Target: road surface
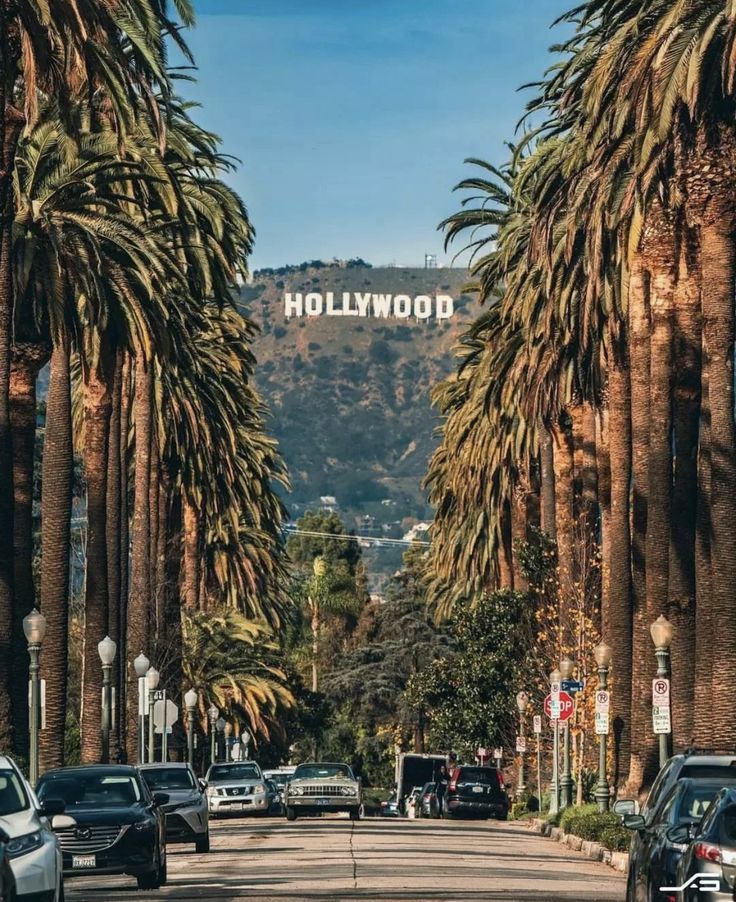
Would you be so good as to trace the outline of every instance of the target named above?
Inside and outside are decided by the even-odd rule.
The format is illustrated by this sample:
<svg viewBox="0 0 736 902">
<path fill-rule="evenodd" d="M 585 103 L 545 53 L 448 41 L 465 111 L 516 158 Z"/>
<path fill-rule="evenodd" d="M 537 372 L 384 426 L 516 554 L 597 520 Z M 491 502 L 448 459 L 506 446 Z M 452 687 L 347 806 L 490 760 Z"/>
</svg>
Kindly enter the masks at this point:
<svg viewBox="0 0 736 902">
<path fill-rule="evenodd" d="M 135 881 L 128 878 L 76 878 L 66 882 L 66 902 L 91 902 L 175 900 L 266 900 L 270 902 L 301 900 L 366 900 L 426 902 L 460 900 L 524 902 L 623 902 L 624 879 L 612 870 L 518 825 L 493 822 L 369 819 L 354 823 L 339 816 L 317 819 L 304 819 L 291 823 L 279 818 L 220 821 L 212 823 L 212 852 L 198 856 L 190 846 L 169 846 L 167 887 L 155 892 L 137 892 Z"/>
</svg>

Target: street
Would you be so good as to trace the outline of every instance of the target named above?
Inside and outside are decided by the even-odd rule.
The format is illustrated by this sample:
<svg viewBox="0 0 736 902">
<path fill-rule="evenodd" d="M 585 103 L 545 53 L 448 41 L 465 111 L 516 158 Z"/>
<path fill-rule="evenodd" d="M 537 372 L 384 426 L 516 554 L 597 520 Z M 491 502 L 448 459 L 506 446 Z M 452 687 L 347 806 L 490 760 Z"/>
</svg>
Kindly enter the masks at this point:
<svg viewBox="0 0 736 902">
<path fill-rule="evenodd" d="M 169 846 L 169 882 L 162 891 L 138 893 L 134 880 L 127 878 L 87 878 L 66 881 L 67 902 L 100 902 L 103 898 L 147 900 L 285 900 L 302 899 L 459 900 L 506 900 L 530 902 L 569 900 L 573 902 L 620 902 L 624 897 L 624 879 L 620 874 L 561 845 L 534 834 L 522 826 L 494 822 L 367 819 L 354 823 L 339 816 L 288 823 L 283 819 L 217 821 L 212 824 L 212 852 L 198 856 L 190 846 Z"/>
</svg>

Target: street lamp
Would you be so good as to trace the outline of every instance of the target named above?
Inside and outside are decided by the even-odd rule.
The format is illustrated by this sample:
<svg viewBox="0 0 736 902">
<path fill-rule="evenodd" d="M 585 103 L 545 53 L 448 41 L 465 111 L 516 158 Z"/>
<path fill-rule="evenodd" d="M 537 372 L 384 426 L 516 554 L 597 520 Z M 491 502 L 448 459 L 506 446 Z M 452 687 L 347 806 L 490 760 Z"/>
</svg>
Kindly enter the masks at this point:
<svg viewBox="0 0 736 902">
<path fill-rule="evenodd" d="M 155 739 L 154 708 L 155 692 L 159 684 L 160 678 L 160 674 L 155 668 L 150 666 L 146 674 L 146 684 L 148 692 L 149 708 L 148 716 L 149 718 L 149 758 L 148 756 L 149 763 L 154 763 L 155 758 L 154 753 Z"/>
<path fill-rule="evenodd" d="M 39 741 L 40 719 L 40 696 L 39 659 L 42 642 L 45 636 L 47 623 L 45 618 L 35 607 L 23 620 L 23 631 L 28 644 L 28 649 L 30 660 L 29 672 L 30 682 L 30 701 L 29 724 L 30 751 L 29 772 L 31 786 L 35 788 L 39 773 Z"/>
<path fill-rule="evenodd" d="M 217 758 L 221 760 L 222 758 L 222 748 L 224 740 L 224 734 L 226 723 L 225 718 L 220 717 L 215 721 L 215 726 L 217 734 Z"/>
<path fill-rule="evenodd" d="M 572 804 L 572 782 L 570 752 L 570 737 L 569 718 L 564 720 L 563 733 L 563 773 L 560 781 L 561 797 L 561 805 L 563 809 Z M 559 669 L 562 678 L 566 680 L 571 678 L 575 667 L 574 663 L 568 656 L 560 660 Z"/>
<path fill-rule="evenodd" d="M 232 736 L 233 731 L 233 727 L 231 723 L 227 722 L 224 727 L 225 741 L 225 761 L 231 760 Z"/>
<path fill-rule="evenodd" d="M 138 764 L 145 763 L 145 725 L 146 703 L 146 675 L 150 667 L 150 662 L 147 656 L 142 652 L 134 659 L 133 664 L 138 681 Z"/>
<path fill-rule="evenodd" d="M 550 810 L 550 814 L 555 814 L 559 811 L 560 795 L 559 768 L 559 723 L 558 719 L 551 719 L 553 730 L 553 763 L 551 787 Z M 556 669 L 549 674 L 550 685 L 561 681 L 562 676 L 560 670 Z"/>
<path fill-rule="evenodd" d="M 107 635 L 98 645 L 98 651 L 102 665 L 103 673 L 102 718 L 101 725 L 102 747 L 102 763 L 108 764 L 110 756 L 110 737 L 112 704 L 111 691 L 111 672 L 117 649 L 117 644 Z"/>
<path fill-rule="evenodd" d="M 607 734 L 608 726 L 606 722 L 604 731 L 599 734 L 599 767 L 598 782 L 595 792 L 595 796 L 600 812 L 605 812 L 609 810 L 610 791 L 607 778 Z M 612 659 L 612 648 L 605 643 L 601 643 L 594 650 L 594 657 L 598 666 L 598 690 L 607 691 L 609 670 Z M 606 712 L 606 721 L 608 717 Z"/>
<path fill-rule="evenodd" d="M 525 691 L 520 691 L 516 697 L 516 701 L 519 712 L 519 735 L 520 739 L 524 740 L 524 713 L 528 705 L 529 697 Z M 520 751 L 520 756 L 518 772 L 517 796 L 522 797 L 526 791 L 525 779 L 524 752 Z"/>
<path fill-rule="evenodd" d="M 220 714 L 219 709 L 213 703 L 208 710 L 208 714 L 210 729 L 211 750 L 210 755 L 211 764 L 216 763 L 216 724 Z"/>
<path fill-rule="evenodd" d="M 657 678 L 669 679 L 669 672 L 670 654 L 669 649 L 672 642 L 674 628 L 664 615 L 660 615 L 650 627 L 650 632 L 655 648 L 655 653 L 657 664 Z M 671 725 L 670 729 L 659 734 L 659 759 L 660 769 L 664 766 L 670 754 L 670 747 Z M 667 711 L 667 722 L 671 724 L 671 712 Z"/>
<path fill-rule="evenodd" d="M 185 693 L 184 698 L 185 704 L 187 711 L 187 741 L 188 761 L 190 766 L 194 767 L 194 736 L 196 712 L 196 708 L 198 700 L 198 692 L 192 688 Z"/>
</svg>

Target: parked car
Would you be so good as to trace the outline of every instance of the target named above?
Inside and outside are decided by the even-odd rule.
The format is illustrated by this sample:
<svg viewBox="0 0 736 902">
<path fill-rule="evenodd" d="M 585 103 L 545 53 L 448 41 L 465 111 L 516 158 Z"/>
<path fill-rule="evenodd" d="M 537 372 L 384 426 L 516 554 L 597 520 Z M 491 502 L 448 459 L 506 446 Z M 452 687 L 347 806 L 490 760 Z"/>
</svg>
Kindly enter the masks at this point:
<svg viewBox="0 0 736 902">
<path fill-rule="evenodd" d="M 269 814 L 283 814 L 282 793 L 281 788 L 272 780 L 266 778 L 265 782 L 269 804 Z"/>
<path fill-rule="evenodd" d="M 683 779 L 706 780 L 717 782 L 722 786 L 734 783 L 736 776 L 736 754 L 732 752 L 721 753 L 711 750 L 691 748 L 668 759 L 656 778 L 644 804 L 640 807 L 636 800 L 619 799 L 614 806 L 614 811 L 623 817 L 634 814 L 640 814 L 644 819 L 645 827 L 650 826 L 659 816 L 663 804 L 674 784 Z M 639 854 L 639 847 L 642 841 L 642 830 L 633 830 L 629 853 L 630 861 L 637 861 Z M 630 871 L 627 880 L 627 889 L 626 902 L 638 902 L 634 882 L 635 874 Z"/>
<path fill-rule="evenodd" d="M 285 785 L 291 778 L 297 766 L 283 766 L 278 768 L 266 770 L 263 773 L 264 777 L 271 780 L 282 790 Z"/>
<path fill-rule="evenodd" d="M 156 889 L 165 884 L 167 879 L 166 838 L 164 807 L 169 801 L 169 794 L 157 792 L 152 794 L 136 767 L 121 765 L 92 765 L 57 769 L 46 772 L 38 782 L 37 793 L 42 805 L 50 805 L 53 800 L 62 800 L 69 818 L 55 820 L 53 826 L 62 849 L 64 876 L 70 876 L 126 874 L 135 877 L 140 889 Z"/>
<path fill-rule="evenodd" d="M 671 897 L 679 902 L 732 902 L 736 897 L 736 787 L 722 789 L 714 799 L 704 817 L 695 828 L 684 825 L 674 828 L 671 832 L 671 841 L 684 843 L 684 850 L 680 860 L 674 885 L 685 888 L 679 895 Z"/>
<path fill-rule="evenodd" d="M 721 781 L 686 779 L 675 783 L 665 797 L 657 815 L 648 823 L 642 814 L 625 815 L 623 822 L 625 827 L 640 832 L 640 840 L 636 846 L 635 857 L 630 860 L 629 871 L 629 883 L 635 899 L 643 898 L 650 902 L 672 902 L 673 891 L 660 888 L 676 886 L 678 864 L 686 846 L 681 838 L 683 834 L 680 829 L 673 834 L 673 828 L 684 828 L 686 837 L 688 829 L 695 828 L 722 787 Z"/>
<path fill-rule="evenodd" d="M 196 853 L 210 852 L 209 814 L 204 781 L 199 781 L 190 765 L 186 763 L 169 763 L 144 765 L 138 767 L 151 793 L 164 792 L 169 795 L 169 802 L 163 806 L 166 823 L 166 843 L 195 843 Z"/>
<path fill-rule="evenodd" d="M 0 829 L 0 902 L 16 902 L 16 885 L 7 849 L 10 838 L 4 830 Z"/>
<path fill-rule="evenodd" d="M 437 786 L 435 782 L 429 782 L 423 787 L 420 798 L 421 807 L 420 805 L 421 816 L 427 818 L 438 818 L 440 815 L 439 802 L 437 794 Z"/>
<path fill-rule="evenodd" d="M 362 807 L 362 787 L 349 765 L 342 763 L 301 763 L 296 769 L 292 779 L 286 784 L 284 792 L 284 803 L 287 820 L 295 821 L 300 814 L 319 814 L 325 812 L 348 812 L 352 820 L 360 819 Z"/>
<path fill-rule="evenodd" d="M 216 817 L 227 814 L 247 815 L 252 814 L 268 815 L 269 809 L 269 801 L 264 776 L 258 764 L 254 761 L 211 764 L 206 776 L 207 787 L 206 791 L 210 815 Z"/>
<path fill-rule="evenodd" d="M 462 765 L 452 771 L 445 800 L 444 817 L 451 818 L 460 815 L 473 815 L 486 818 L 493 817 L 500 820 L 506 820 L 508 816 L 509 802 L 497 768 Z"/>
<path fill-rule="evenodd" d="M 396 795 L 396 791 L 394 790 L 388 800 L 381 801 L 380 806 L 380 816 L 385 817 L 401 817 L 401 813 L 398 800 Z"/>
<path fill-rule="evenodd" d="M 43 899 L 52 902 L 63 902 L 63 861 L 59 840 L 49 824 L 49 819 L 63 815 L 64 804 L 57 795 L 50 795 L 41 803 L 12 759 L 0 755 L 0 825 L 5 837 L 2 865 L 2 878 L 3 893 L 11 900 L 16 893 L 19 899 Z M 8 863 L 13 876 L 7 874 Z"/>
</svg>

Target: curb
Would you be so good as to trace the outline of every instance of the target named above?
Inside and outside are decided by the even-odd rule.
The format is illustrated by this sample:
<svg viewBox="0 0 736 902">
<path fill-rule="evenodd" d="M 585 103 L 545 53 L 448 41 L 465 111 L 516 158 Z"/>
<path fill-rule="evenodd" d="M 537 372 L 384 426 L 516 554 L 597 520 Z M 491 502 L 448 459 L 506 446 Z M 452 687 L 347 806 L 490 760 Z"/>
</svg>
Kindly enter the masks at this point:
<svg viewBox="0 0 736 902">
<path fill-rule="evenodd" d="M 535 833 L 549 838 L 554 841 L 560 842 L 566 845 L 574 851 L 580 851 L 590 859 L 604 863 L 618 871 L 624 873 L 628 872 L 629 856 L 627 852 L 613 852 L 602 846 L 599 842 L 584 840 L 577 836 L 564 833 L 561 828 L 552 826 L 542 819 L 534 818 L 528 821 L 529 828 Z"/>
</svg>

